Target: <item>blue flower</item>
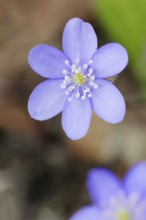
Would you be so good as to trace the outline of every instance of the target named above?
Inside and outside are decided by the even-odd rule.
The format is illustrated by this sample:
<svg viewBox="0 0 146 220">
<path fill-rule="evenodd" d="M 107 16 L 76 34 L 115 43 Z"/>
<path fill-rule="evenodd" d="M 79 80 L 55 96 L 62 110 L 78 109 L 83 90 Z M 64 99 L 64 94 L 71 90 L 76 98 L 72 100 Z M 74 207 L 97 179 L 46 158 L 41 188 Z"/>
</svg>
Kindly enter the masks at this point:
<svg viewBox="0 0 146 220">
<path fill-rule="evenodd" d="M 87 177 L 87 188 L 89 192 L 91 198 L 94 204 L 85 207 L 81 209 L 72 216 L 69 220 L 146 220 L 146 162 L 140 162 L 134 166 L 129 170 L 121 182 L 111 171 L 101 168 L 95 168 L 90 170 Z"/>
<path fill-rule="evenodd" d="M 112 123 L 117 123 L 123 120 L 125 113 L 125 103 L 123 97 L 117 88 L 110 82 L 106 78 L 114 76 L 122 71 L 128 63 L 128 56 L 124 47 L 117 43 L 110 43 L 97 49 L 97 37 L 91 25 L 78 18 L 74 18 L 69 20 L 65 27 L 63 34 L 63 49 L 64 53 L 54 47 L 46 45 L 38 45 L 31 50 L 28 57 L 28 61 L 33 70 L 43 77 L 48 78 L 34 89 L 30 97 L 28 104 L 28 109 L 31 117 L 37 120 L 47 120 L 62 112 L 62 125 L 64 130 L 68 137 L 74 140 L 82 138 L 87 132 L 89 127 L 92 114 L 92 110 L 100 117 L 107 122 Z"/>
</svg>

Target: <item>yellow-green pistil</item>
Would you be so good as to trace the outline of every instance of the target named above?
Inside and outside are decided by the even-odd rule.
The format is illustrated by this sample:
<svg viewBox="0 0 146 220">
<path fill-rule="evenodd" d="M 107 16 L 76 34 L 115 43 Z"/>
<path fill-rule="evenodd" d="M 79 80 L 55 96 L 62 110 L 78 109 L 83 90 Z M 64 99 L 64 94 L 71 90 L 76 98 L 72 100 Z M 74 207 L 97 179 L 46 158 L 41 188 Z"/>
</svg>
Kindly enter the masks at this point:
<svg viewBox="0 0 146 220">
<path fill-rule="evenodd" d="M 118 220 L 131 220 L 131 216 L 129 212 L 125 210 L 122 210 L 118 212 Z"/>
<path fill-rule="evenodd" d="M 83 84 L 84 84 L 85 80 L 85 76 L 81 73 L 76 73 L 74 76 L 73 81 L 74 79 L 74 82 L 80 86 Z"/>
</svg>

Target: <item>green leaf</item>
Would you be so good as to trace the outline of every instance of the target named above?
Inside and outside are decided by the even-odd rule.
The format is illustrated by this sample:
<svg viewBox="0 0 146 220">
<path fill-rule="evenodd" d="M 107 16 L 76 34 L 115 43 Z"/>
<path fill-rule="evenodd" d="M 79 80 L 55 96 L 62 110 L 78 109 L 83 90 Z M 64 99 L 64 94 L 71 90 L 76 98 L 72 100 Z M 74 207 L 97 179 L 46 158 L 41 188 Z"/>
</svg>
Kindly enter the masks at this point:
<svg viewBox="0 0 146 220">
<path fill-rule="evenodd" d="M 145 25 L 146 17 L 146 1 L 142 0 L 136 1 L 138 0 L 95 0 L 95 9 L 98 19 L 101 23 L 106 32 L 112 41 L 118 42 L 125 46 L 129 54 L 129 58 L 131 67 L 133 68 L 133 72 L 138 80 L 144 93 L 146 93 L 146 36 L 146 23 Z"/>
</svg>

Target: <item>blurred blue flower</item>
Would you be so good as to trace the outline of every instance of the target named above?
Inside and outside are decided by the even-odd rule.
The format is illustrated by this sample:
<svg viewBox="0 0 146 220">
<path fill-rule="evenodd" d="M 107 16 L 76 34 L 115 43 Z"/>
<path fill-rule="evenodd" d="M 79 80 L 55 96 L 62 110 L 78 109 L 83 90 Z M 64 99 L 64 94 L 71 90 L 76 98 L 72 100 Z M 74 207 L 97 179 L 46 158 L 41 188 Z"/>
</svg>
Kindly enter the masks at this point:
<svg viewBox="0 0 146 220">
<path fill-rule="evenodd" d="M 87 179 L 87 188 L 91 198 L 93 202 L 93 205 L 87 206 L 81 209 L 72 216 L 69 220 L 146 220 L 146 162 L 141 162 L 131 168 L 127 173 L 122 181 L 121 181 L 110 171 L 106 169 L 99 168 L 91 169 L 88 174 Z"/>
<path fill-rule="evenodd" d="M 63 34 L 63 49 L 64 53 L 54 47 L 46 45 L 38 45 L 31 50 L 28 57 L 28 61 L 33 70 L 42 76 L 49 79 L 41 83 L 33 90 L 28 103 L 28 109 L 31 117 L 38 120 L 45 120 L 53 117 L 63 111 L 62 116 L 62 126 L 68 137 L 74 140 L 82 138 L 87 133 L 90 123 L 92 113 L 92 109 L 100 117 L 107 122 L 112 123 L 117 123 L 123 120 L 125 113 L 125 102 L 119 90 L 110 82 L 104 78 L 112 77 L 121 72 L 127 64 L 128 60 L 128 56 L 124 47 L 117 43 L 111 43 L 101 47 L 102 48 L 97 49 L 97 37 L 91 25 L 78 18 L 74 18 L 69 20 L 65 27 Z"/>
</svg>

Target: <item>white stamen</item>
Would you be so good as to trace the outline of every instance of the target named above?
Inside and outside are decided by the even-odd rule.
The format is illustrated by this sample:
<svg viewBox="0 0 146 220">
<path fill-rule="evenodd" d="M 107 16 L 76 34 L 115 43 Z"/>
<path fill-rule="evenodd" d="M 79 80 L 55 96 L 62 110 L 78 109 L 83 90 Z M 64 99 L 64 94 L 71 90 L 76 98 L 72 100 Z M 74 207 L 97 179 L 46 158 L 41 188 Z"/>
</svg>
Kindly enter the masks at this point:
<svg viewBox="0 0 146 220">
<path fill-rule="evenodd" d="M 71 96 L 70 98 L 69 96 L 68 101 L 71 102 L 72 100 Z"/>
<path fill-rule="evenodd" d="M 88 65 L 89 63 L 89 65 L 93 63 L 93 60 L 89 60 Z"/>
<path fill-rule="evenodd" d="M 74 90 L 76 88 L 74 86 L 70 86 L 69 88 L 68 86 L 68 91 L 70 92 Z"/>
<path fill-rule="evenodd" d="M 76 74 L 80 72 L 79 69 L 76 69 L 75 72 Z"/>
<path fill-rule="evenodd" d="M 80 97 L 82 98 L 80 99 L 85 100 L 85 95 Z"/>
<path fill-rule="evenodd" d="M 88 83 L 92 86 L 93 86 L 94 89 L 97 89 L 98 87 L 99 86 L 92 81 L 91 81 Z"/>
<path fill-rule="evenodd" d="M 90 94 L 89 92 L 88 97 L 91 98 L 92 96 L 91 92 Z"/>
<path fill-rule="evenodd" d="M 85 94 L 86 93 L 90 92 L 90 88 L 89 87 L 85 87 L 84 92 L 85 90 Z"/>
<path fill-rule="evenodd" d="M 88 75 L 91 75 L 93 73 L 93 69 L 91 67 L 88 72 Z"/>
<path fill-rule="evenodd" d="M 72 70 L 76 70 L 76 65 L 73 64 L 71 67 L 72 67 Z"/>
<path fill-rule="evenodd" d="M 66 89 L 65 93 L 68 97 L 68 101 L 72 101 L 73 97 L 79 98 L 83 100 L 84 100 L 87 98 L 91 98 L 92 96 L 91 90 L 90 87 L 92 87 L 96 89 L 99 86 L 93 81 L 95 81 L 95 77 L 93 73 L 93 69 L 92 68 L 88 68 L 89 66 L 93 61 L 91 60 L 90 59 L 88 63 L 81 66 L 79 58 L 76 58 L 74 64 L 70 64 L 72 63 L 68 60 L 65 60 L 65 64 L 69 67 L 66 71 L 66 69 L 63 69 L 64 79 L 61 85 L 59 86 L 63 89 Z"/>
<path fill-rule="evenodd" d="M 96 89 L 98 88 L 98 85 L 94 83 L 93 88 Z"/>
<path fill-rule="evenodd" d="M 80 93 L 78 92 L 75 93 L 76 98 L 79 98 L 80 97 Z"/>
<path fill-rule="evenodd" d="M 62 89 L 66 88 L 66 86 L 63 82 L 60 86 Z"/>
<path fill-rule="evenodd" d="M 80 61 L 78 57 L 75 61 L 76 64 L 78 65 Z"/>
<path fill-rule="evenodd" d="M 83 68 L 85 71 L 88 67 L 88 65 L 86 64 L 85 65 L 84 63 Z"/>
<path fill-rule="evenodd" d="M 63 70 L 63 74 L 67 74 L 68 72 L 69 71 Z"/>
<path fill-rule="evenodd" d="M 69 95 L 70 92 L 67 90 L 65 92 L 66 95 Z"/>
<path fill-rule="evenodd" d="M 90 81 L 94 81 L 95 80 L 95 76 L 93 74 L 90 78 Z"/>
<path fill-rule="evenodd" d="M 68 65 L 71 63 L 67 60 L 65 60 L 65 64 Z"/>
<path fill-rule="evenodd" d="M 67 74 L 65 77 L 65 81 L 69 81 L 70 83 L 70 78 Z"/>
</svg>

